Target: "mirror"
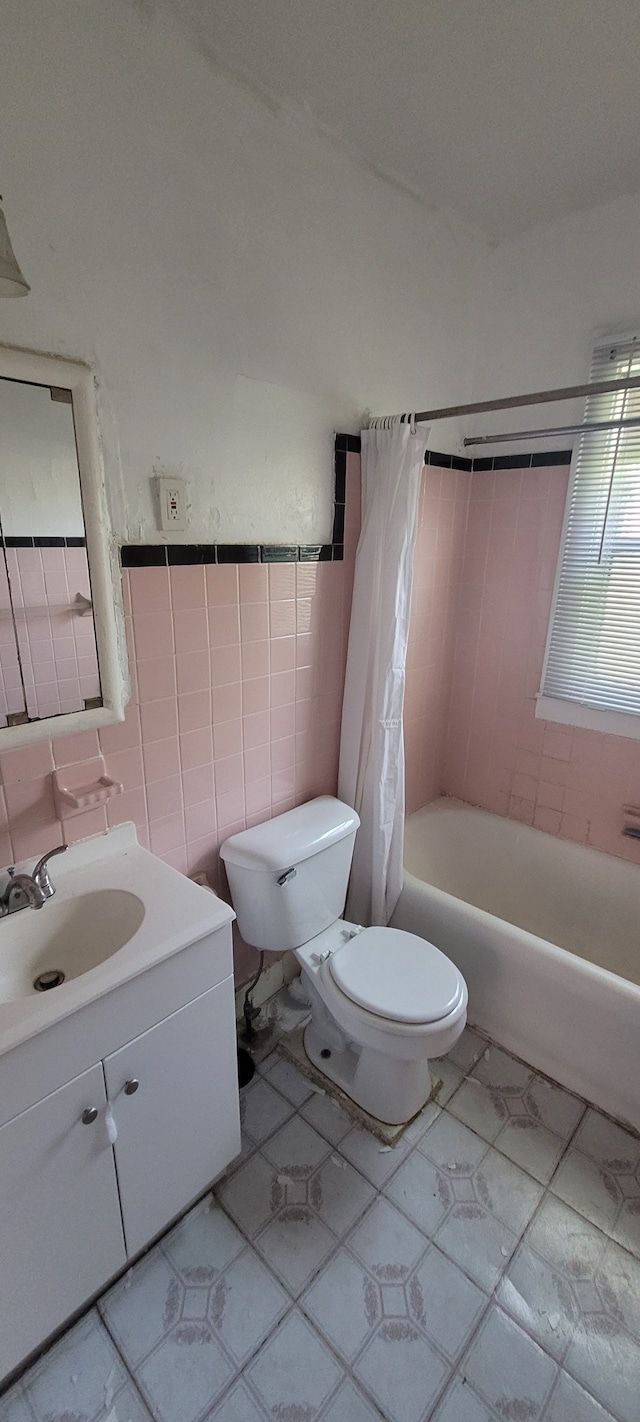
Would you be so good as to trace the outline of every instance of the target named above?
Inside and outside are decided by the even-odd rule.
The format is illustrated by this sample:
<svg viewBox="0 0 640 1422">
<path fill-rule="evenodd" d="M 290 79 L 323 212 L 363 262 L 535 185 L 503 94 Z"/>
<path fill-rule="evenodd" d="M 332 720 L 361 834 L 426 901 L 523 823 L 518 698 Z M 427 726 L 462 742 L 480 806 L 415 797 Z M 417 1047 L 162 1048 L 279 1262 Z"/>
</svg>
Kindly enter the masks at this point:
<svg viewBox="0 0 640 1422">
<path fill-rule="evenodd" d="M 87 368 L 62 360 L 6 350 L 0 352 L 0 748 L 105 724 L 124 716 L 124 676 L 118 652 L 117 620 L 120 591 L 111 574 L 109 558 L 110 541 L 102 475 L 92 375 Z"/>
</svg>

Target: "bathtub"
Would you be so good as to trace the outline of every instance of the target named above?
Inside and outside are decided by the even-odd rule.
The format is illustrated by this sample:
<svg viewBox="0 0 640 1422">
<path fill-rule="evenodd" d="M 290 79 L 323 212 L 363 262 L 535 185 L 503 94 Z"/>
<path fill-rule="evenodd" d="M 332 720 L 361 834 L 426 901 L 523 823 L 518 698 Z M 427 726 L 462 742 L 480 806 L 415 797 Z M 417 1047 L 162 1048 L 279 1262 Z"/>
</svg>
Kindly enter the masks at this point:
<svg viewBox="0 0 640 1422">
<path fill-rule="evenodd" d="M 469 1020 L 533 1066 L 618 1118 L 640 1130 L 640 867 L 448 798 L 436 800 L 405 820 L 404 884 L 391 924 L 431 940 L 459 966 L 469 988 Z"/>
</svg>

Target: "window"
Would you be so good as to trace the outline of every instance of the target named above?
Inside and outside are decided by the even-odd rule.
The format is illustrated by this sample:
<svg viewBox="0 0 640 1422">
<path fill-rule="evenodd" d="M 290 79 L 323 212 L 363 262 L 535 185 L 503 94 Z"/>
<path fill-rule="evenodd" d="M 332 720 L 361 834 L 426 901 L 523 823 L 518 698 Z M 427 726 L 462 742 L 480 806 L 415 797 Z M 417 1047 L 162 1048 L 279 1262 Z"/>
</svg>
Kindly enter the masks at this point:
<svg viewBox="0 0 640 1422">
<path fill-rule="evenodd" d="M 640 737 L 640 388 L 590 396 L 585 403 L 585 423 L 638 419 L 638 425 L 583 433 L 574 452 L 560 556 L 540 694 L 536 714 L 547 719 L 609 731 L 621 735 Z M 598 346 L 594 352 L 590 377 L 593 382 L 640 375 L 640 333 Z"/>
</svg>

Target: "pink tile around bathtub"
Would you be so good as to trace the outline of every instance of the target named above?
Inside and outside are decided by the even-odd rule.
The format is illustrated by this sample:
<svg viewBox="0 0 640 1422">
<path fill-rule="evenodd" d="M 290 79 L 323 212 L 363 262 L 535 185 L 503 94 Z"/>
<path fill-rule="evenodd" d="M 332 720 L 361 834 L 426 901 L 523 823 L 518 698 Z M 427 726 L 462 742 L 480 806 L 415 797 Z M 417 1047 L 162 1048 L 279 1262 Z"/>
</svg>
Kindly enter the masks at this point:
<svg viewBox="0 0 640 1422">
<path fill-rule="evenodd" d="M 213 759 L 212 738 L 211 727 L 207 726 L 180 735 L 179 739 L 181 766 L 183 771 L 212 763 Z"/>
<path fill-rule="evenodd" d="M 241 651 L 242 673 L 243 680 L 252 679 L 268 676 L 270 668 L 270 643 L 264 639 L 262 640 L 243 642 Z"/>
<path fill-rule="evenodd" d="M 219 687 L 213 688 L 211 696 L 212 718 L 214 724 L 239 718 L 242 712 L 241 683 L 232 683 Z"/>
<path fill-rule="evenodd" d="M 260 712 L 242 717 L 243 737 L 243 744 L 245 749 L 250 749 L 258 745 L 268 744 L 270 737 L 270 717 L 268 712 Z"/>
<path fill-rule="evenodd" d="M 208 689 L 178 696 L 178 720 L 180 734 L 186 733 L 211 726 L 212 715 L 211 694 Z"/>
<path fill-rule="evenodd" d="M 237 754 L 215 761 L 215 780 L 217 793 L 222 794 L 241 789 L 244 783 L 243 758 L 241 754 Z"/>
<path fill-rule="evenodd" d="M 176 735 L 178 730 L 177 703 L 175 698 L 165 698 L 160 700 L 144 703 L 140 708 L 140 717 L 141 737 L 144 745 Z M 120 748 L 115 744 L 114 749 Z"/>
<path fill-rule="evenodd" d="M 151 782 L 165 779 L 170 776 L 179 774 L 180 767 L 179 745 L 177 735 L 167 738 L 150 742 L 144 745 L 143 752 L 143 759 L 146 784 Z"/>
<path fill-rule="evenodd" d="M 138 788 L 124 791 L 107 802 L 107 822 L 110 827 L 131 821 L 138 827 L 147 826 L 147 809 L 145 792 L 143 786 Z"/>
<path fill-rule="evenodd" d="M 173 776 L 148 784 L 146 790 L 149 819 L 151 821 L 164 819 L 173 815 L 180 814 L 182 810 L 182 797 L 181 780 L 179 774 L 174 774 Z"/>
<path fill-rule="evenodd" d="M 243 714 L 250 715 L 255 713 L 268 711 L 270 702 L 270 681 L 267 675 L 243 681 L 242 694 L 242 702 Z"/>
<path fill-rule="evenodd" d="M 199 606 L 188 610 L 174 609 L 173 620 L 176 650 L 181 654 L 208 651 L 209 643 L 207 615 L 204 607 Z"/>
<path fill-rule="evenodd" d="M 174 657 L 164 656 L 150 659 L 139 663 L 137 667 L 138 689 L 141 703 L 175 696 L 176 692 L 175 667 Z"/>
<path fill-rule="evenodd" d="M 214 753 L 216 760 L 225 758 L 240 753 L 243 745 L 242 734 L 242 722 L 240 717 L 230 721 L 217 723 L 213 729 L 213 741 Z"/>
<path fill-rule="evenodd" d="M 272 740 L 276 741 L 295 734 L 295 706 L 293 702 L 279 707 L 271 707 L 267 729 L 267 740 L 270 734 Z"/>
<path fill-rule="evenodd" d="M 536 801 L 538 807 L 542 806 L 550 809 L 558 811 L 562 810 L 565 794 L 564 786 L 551 782 L 540 781 L 537 786 Z"/>
<path fill-rule="evenodd" d="M 179 695 L 184 695 L 208 689 L 210 682 L 209 654 L 204 650 L 181 653 L 176 654 L 176 666 L 177 688 Z"/>
<path fill-rule="evenodd" d="M 270 704 L 274 708 L 286 705 L 295 701 L 295 674 L 292 670 L 271 675 Z"/>
<path fill-rule="evenodd" d="M 212 798 L 192 805 L 185 809 L 185 827 L 188 844 L 209 835 L 213 837 L 216 832 L 217 826 L 216 801 Z"/>
<path fill-rule="evenodd" d="M 267 639 L 269 635 L 269 611 L 267 601 L 259 603 L 241 603 L 240 610 L 240 625 L 242 642 L 254 642 Z"/>
<path fill-rule="evenodd" d="M 141 737 L 140 708 L 131 702 L 125 712 L 124 720 L 105 727 L 100 728 L 99 735 L 100 747 L 103 754 L 123 749 L 127 749 L 140 743 Z M 147 703 L 145 710 L 150 710 L 152 706 L 159 705 L 163 703 Z M 169 705 L 174 706 L 173 700 Z"/>
<path fill-rule="evenodd" d="M 149 827 L 149 841 L 152 852 L 160 856 L 179 848 L 185 844 L 185 827 L 183 811 L 179 811 L 158 820 L 150 820 Z"/>
<path fill-rule="evenodd" d="M 206 596 L 207 604 L 211 607 L 219 607 L 227 605 L 237 606 L 239 599 L 238 566 L 231 564 L 226 565 L 208 565 L 205 570 Z"/>
<path fill-rule="evenodd" d="M 269 601 L 294 600 L 296 591 L 296 565 L 292 563 L 285 564 L 271 564 L 268 569 L 269 579 Z"/>
<path fill-rule="evenodd" d="M 295 636 L 272 639 L 270 646 L 270 669 L 273 674 L 295 669 L 295 655 L 296 651 Z"/>
<path fill-rule="evenodd" d="M 239 568 L 239 592 L 241 604 L 267 602 L 269 595 L 269 567 L 265 564 L 241 564 Z"/>
<path fill-rule="evenodd" d="M 171 603 L 174 612 L 186 610 L 202 609 L 206 605 L 205 584 L 205 570 L 203 566 L 175 566 L 170 568 Z"/>
<path fill-rule="evenodd" d="M 249 783 L 269 777 L 272 769 L 270 747 L 267 743 L 253 748 L 245 749 L 243 757 L 245 788 Z M 218 782 L 218 788 L 224 789 Z"/>
<path fill-rule="evenodd" d="M 43 742 L 30 746 L 26 746 L 15 750 L 3 752 L 0 757 L 0 766 L 3 783 L 7 786 L 25 780 L 36 780 L 49 773 L 53 770 L 52 748 L 50 742 Z"/>
<path fill-rule="evenodd" d="M 248 819 L 253 816 L 261 816 L 265 817 L 270 810 L 272 802 L 271 785 L 271 777 L 267 777 L 248 782 L 245 787 L 246 814 Z"/>
<path fill-rule="evenodd" d="M 134 614 L 154 614 L 170 611 L 169 569 L 160 567 L 130 569 L 131 606 Z"/>
<path fill-rule="evenodd" d="M 97 731 L 88 731 L 69 737 L 64 737 L 53 742 L 54 761 L 57 768 L 70 765 L 78 761 L 85 761 L 100 755 L 100 749 Z"/>
<path fill-rule="evenodd" d="M 533 825 L 537 828 L 548 833 L 556 835 L 559 833 L 561 824 L 561 815 L 560 811 L 538 804 L 535 809 L 533 820 Z"/>
<path fill-rule="evenodd" d="M 220 686 L 240 681 L 242 676 L 241 669 L 241 649 L 239 644 L 216 648 L 211 654 L 210 659 L 211 681 L 212 686 Z"/>
<path fill-rule="evenodd" d="M 200 803 L 213 800 L 214 794 L 214 784 L 213 765 L 204 765 L 190 770 L 183 770 L 182 779 L 183 801 L 186 813 L 193 806 Z M 189 834 L 189 829 L 187 824 L 187 834 Z"/>
<path fill-rule="evenodd" d="M 222 604 L 210 609 L 208 618 L 209 626 L 209 641 L 211 649 L 239 643 L 240 635 L 239 604 L 222 605 Z"/>
<path fill-rule="evenodd" d="M 544 731 L 543 754 L 547 757 L 558 760 L 567 761 L 571 759 L 572 739 L 572 730 L 558 729 L 551 724 L 547 724 Z"/>
<path fill-rule="evenodd" d="M 152 613 L 136 614 L 133 621 L 136 656 L 139 661 L 165 654 L 174 655 L 174 637 L 172 620 L 169 611 Z"/>
<path fill-rule="evenodd" d="M 296 602 L 292 599 L 273 602 L 270 606 L 270 635 L 272 639 L 296 635 Z"/>
<path fill-rule="evenodd" d="M 105 759 L 106 774 L 116 781 L 122 783 L 127 790 L 141 786 L 144 782 L 144 773 L 141 747 L 136 746 L 124 750 L 112 753 Z"/>
<path fill-rule="evenodd" d="M 226 830 L 228 835 L 233 832 L 231 826 L 235 826 L 239 821 L 242 826 L 244 820 L 245 808 L 244 793 L 241 789 L 216 794 L 216 811 L 218 827 Z"/>
<path fill-rule="evenodd" d="M 295 737 L 291 735 L 278 740 L 271 741 L 271 765 L 274 771 L 278 771 L 289 767 L 295 763 Z"/>
</svg>

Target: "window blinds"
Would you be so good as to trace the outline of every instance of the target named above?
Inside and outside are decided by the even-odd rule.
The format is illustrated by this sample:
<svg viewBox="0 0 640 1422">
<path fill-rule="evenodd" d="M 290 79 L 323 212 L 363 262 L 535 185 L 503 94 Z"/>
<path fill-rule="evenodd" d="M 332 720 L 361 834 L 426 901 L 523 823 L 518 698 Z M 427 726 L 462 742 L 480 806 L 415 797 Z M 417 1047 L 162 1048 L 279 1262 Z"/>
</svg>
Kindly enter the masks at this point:
<svg viewBox="0 0 640 1422">
<path fill-rule="evenodd" d="M 556 585 L 541 694 L 603 710 L 608 709 L 640 715 L 640 427 L 582 433 L 573 459 L 560 566 Z M 640 374 L 640 335 L 595 348 L 590 377 L 594 381 Z M 640 418 L 640 389 L 587 397 L 584 422 Z"/>
</svg>

